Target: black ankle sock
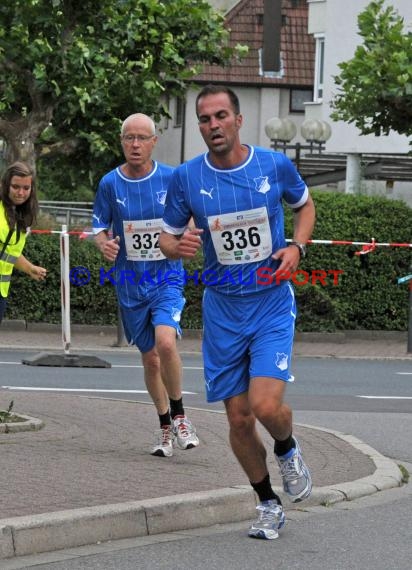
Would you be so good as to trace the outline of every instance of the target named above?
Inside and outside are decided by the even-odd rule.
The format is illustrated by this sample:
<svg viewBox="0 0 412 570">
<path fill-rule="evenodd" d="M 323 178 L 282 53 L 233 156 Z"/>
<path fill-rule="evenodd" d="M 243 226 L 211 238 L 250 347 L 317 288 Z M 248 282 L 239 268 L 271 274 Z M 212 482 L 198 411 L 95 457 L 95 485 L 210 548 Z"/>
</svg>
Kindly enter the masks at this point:
<svg viewBox="0 0 412 570">
<path fill-rule="evenodd" d="M 291 449 L 295 447 L 295 443 L 291 433 L 290 436 L 285 440 L 275 440 L 274 451 L 274 453 L 278 456 L 282 456 L 287 454 Z"/>
<path fill-rule="evenodd" d="M 171 423 L 171 416 L 169 411 L 168 411 L 164 414 L 159 414 L 160 427 L 161 427 L 172 424 Z"/>
<path fill-rule="evenodd" d="M 280 505 L 282 505 L 280 497 L 273 491 L 270 480 L 270 475 L 268 474 L 263 480 L 257 483 L 249 482 L 257 494 L 260 501 L 275 500 Z"/>
<path fill-rule="evenodd" d="M 180 415 L 184 416 L 184 411 L 182 399 L 181 397 L 179 400 L 175 400 L 169 399 L 170 403 L 170 414 L 173 420 L 176 416 Z"/>
</svg>

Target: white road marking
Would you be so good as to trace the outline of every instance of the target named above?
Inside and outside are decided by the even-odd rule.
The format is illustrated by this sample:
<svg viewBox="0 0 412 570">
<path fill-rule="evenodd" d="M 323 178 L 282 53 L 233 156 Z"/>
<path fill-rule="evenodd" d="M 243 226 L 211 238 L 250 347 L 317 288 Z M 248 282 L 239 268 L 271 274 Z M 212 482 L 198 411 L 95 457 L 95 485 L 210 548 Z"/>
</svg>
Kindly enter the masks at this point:
<svg viewBox="0 0 412 570">
<path fill-rule="evenodd" d="M 149 393 L 145 390 L 125 390 L 102 389 L 76 388 L 63 388 L 41 387 L 10 386 L 1 386 L 1 388 L 10 390 L 33 391 L 45 391 L 68 392 L 80 392 L 103 393 L 120 393 L 141 394 L 145 394 Z M 198 393 L 187 391 L 182 391 L 182 394 L 187 395 L 195 395 Z"/>
<path fill-rule="evenodd" d="M 412 400 L 412 396 L 370 396 L 362 395 L 358 395 L 356 396 L 360 398 L 371 399 L 376 399 L 395 400 Z"/>
<path fill-rule="evenodd" d="M 143 369 L 143 365 L 124 365 L 120 364 L 120 365 L 113 364 L 111 368 L 136 368 Z M 20 365 L 23 363 L 20 361 L 0 361 L 0 364 L 9 365 Z M 191 366 L 183 366 L 184 371 L 185 370 L 203 370 L 203 367 Z"/>
<path fill-rule="evenodd" d="M 112 365 L 112 368 L 138 368 L 142 369 L 144 367 L 141 365 L 114 365 L 116 364 Z M 203 370 L 203 367 L 189 366 L 183 366 L 183 369 L 188 370 Z"/>
</svg>

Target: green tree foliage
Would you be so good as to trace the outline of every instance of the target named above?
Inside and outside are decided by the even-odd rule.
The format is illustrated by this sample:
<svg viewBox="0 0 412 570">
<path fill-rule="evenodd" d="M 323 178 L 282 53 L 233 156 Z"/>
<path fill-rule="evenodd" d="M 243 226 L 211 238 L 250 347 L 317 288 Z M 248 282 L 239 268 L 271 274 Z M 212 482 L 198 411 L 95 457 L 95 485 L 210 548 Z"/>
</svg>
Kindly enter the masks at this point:
<svg viewBox="0 0 412 570">
<path fill-rule="evenodd" d="M 0 3 L 0 137 L 6 141 L 6 162 L 22 159 L 34 165 L 37 159 L 48 159 L 53 171 L 52 159 L 57 159 L 54 171 L 67 171 L 67 162 L 60 158 L 69 156 L 86 181 L 98 167 L 100 176 L 117 159 L 120 119 L 138 110 L 153 116 L 155 120 L 166 113 L 163 95 L 183 95 L 190 79 L 198 72 L 202 63 L 225 65 L 239 50 L 229 48 L 223 16 L 212 8 L 206 0 L 15 0 Z"/>
<path fill-rule="evenodd" d="M 405 33 L 403 19 L 391 6 L 384 8 L 384 0 L 377 0 L 370 3 L 358 18 L 359 35 L 363 38 L 363 44 L 357 47 L 353 58 L 346 62 L 340 63 L 341 74 L 334 78 L 339 90 L 333 101 L 334 112 L 330 116 L 336 120 L 342 120 L 355 124 L 362 134 L 386 135 L 392 130 L 408 136 L 412 134 L 412 33 Z"/>
</svg>

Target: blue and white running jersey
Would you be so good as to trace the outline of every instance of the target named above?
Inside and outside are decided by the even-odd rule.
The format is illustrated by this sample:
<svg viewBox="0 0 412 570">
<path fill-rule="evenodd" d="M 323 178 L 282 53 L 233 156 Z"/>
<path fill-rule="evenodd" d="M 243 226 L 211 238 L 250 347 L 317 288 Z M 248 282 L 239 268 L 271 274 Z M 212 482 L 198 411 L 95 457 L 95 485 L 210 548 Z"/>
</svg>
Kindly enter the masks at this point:
<svg viewBox="0 0 412 570">
<path fill-rule="evenodd" d="M 183 287 L 182 261 L 178 260 L 167 260 L 161 252 L 158 243 L 158 237 L 162 228 L 162 219 L 167 189 L 174 169 L 170 166 L 154 162 L 152 171 L 145 177 L 137 179 L 129 178 L 123 174 L 119 166 L 106 174 L 99 182 L 93 210 L 93 232 L 96 234 L 103 230 L 113 229 L 113 237 L 120 236 L 120 250 L 115 262 L 115 268 L 113 274 L 106 273 L 106 282 L 115 283 L 120 303 L 125 307 L 134 307 L 136 302 L 154 296 L 158 287 L 167 285 Z"/>
<path fill-rule="evenodd" d="M 213 286 L 214 290 L 225 294 L 243 295 L 265 290 L 278 285 L 268 277 L 279 267 L 280 261 L 272 260 L 271 255 L 285 246 L 283 201 L 295 210 L 306 203 L 309 195 L 307 187 L 291 161 L 282 153 L 259 147 L 249 147 L 249 157 L 241 164 L 231 169 L 218 169 L 209 162 L 207 153 L 176 167 L 168 190 L 164 216 L 164 231 L 176 235 L 182 234 L 192 215 L 197 228 L 203 229 L 204 270 L 201 277 L 205 285 Z"/>
</svg>

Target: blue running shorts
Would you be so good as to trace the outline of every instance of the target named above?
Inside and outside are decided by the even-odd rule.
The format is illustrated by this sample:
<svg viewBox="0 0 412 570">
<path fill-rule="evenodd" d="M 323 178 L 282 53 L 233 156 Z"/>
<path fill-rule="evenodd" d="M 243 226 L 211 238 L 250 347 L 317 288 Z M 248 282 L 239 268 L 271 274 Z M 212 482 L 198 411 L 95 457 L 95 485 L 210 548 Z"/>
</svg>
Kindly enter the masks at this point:
<svg viewBox="0 0 412 570">
<path fill-rule="evenodd" d="M 180 338 L 181 334 L 180 321 L 181 315 L 185 302 L 181 288 L 170 286 L 170 284 L 166 286 L 157 288 L 150 292 L 150 295 L 132 308 L 124 307 L 120 307 L 121 315 L 126 338 L 130 345 L 136 345 L 139 350 L 143 353 L 150 351 L 155 346 L 155 327 L 159 325 L 164 325 L 172 327 L 176 329 L 176 334 Z"/>
<path fill-rule="evenodd" d="M 289 282 L 278 287 L 254 294 L 232 297 L 217 293 L 209 287 L 205 290 L 203 301 L 203 321 L 204 325 L 203 348 L 204 366 L 207 402 L 221 401 L 248 391 L 250 379 L 256 377 L 271 377 L 288 382 L 295 380 L 290 372 L 296 314 L 296 306 L 294 292 Z"/>
</svg>

